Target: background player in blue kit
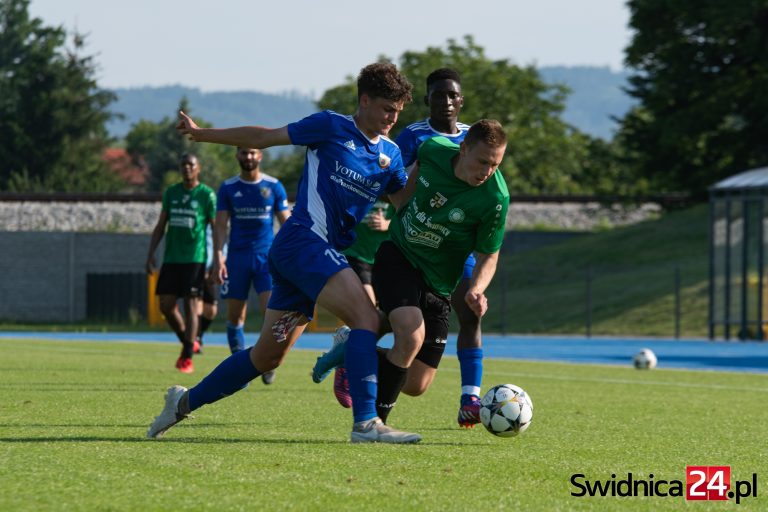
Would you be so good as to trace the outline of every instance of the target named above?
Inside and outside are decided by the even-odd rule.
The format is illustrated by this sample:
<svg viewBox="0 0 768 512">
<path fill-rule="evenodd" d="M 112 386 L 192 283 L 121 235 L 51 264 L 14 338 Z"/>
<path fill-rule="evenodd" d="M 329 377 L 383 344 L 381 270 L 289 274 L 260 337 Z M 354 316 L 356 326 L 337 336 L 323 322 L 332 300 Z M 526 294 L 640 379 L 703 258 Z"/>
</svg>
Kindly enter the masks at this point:
<svg viewBox="0 0 768 512">
<path fill-rule="evenodd" d="M 358 109 L 352 117 L 325 110 L 278 129 L 253 126 L 224 129 L 201 129 L 183 112 L 177 130 L 196 141 L 260 148 L 291 144 L 307 146 L 304 170 L 298 186 L 296 203 L 291 216 L 275 237 L 269 256 L 270 272 L 273 278 L 273 288 L 259 340 L 254 347 L 231 355 L 191 390 L 175 385 L 167 391 L 164 410 L 157 416 L 147 432 L 148 437 L 157 438 L 196 409 L 230 395 L 261 374 L 278 367 L 311 318 L 317 302 L 352 328 L 346 346 L 346 363 L 353 405 L 352 442 L 414 443 L 422 438 L 417 434 L 399 431 L 383 423 L 376 413 L 377 379 L 376 343 L 382 319 L 366 294 L 360 280 L 340 252 L 354 242 L 353 229 L 367 213 L 380 195 L 388 194 L 394 205 L 402 205 L 408 194 L 407 179 L 399 149 L 387 136 L 406 103 L 411 100 L 411 85 L 391 63 L 374 63 L 362 69 L 358 78 Z"/>
<path fill-rule="evenodd" d="M 414 123 L 403 129 L 396 141 L 402 152 L 404 165 L 409 168 L 416 160 L 418 148 L 426 140 L 439 135 L 457 144 L 464 140 L 469 126 L 457 120 L 464 101 L 459 73 L 450 68 L 442 68 L 434 71 L 426 78 L 427 93 L 424 99 L 430 110 L 430 117 L 422 121 Z M 461 373 L 461 392 L 458 422 L 460 426 L 470 428 L 480 421 L 479 417 L 482 376 L 482 350 L 480 318 L 469 307 L 464 299 L 469 287 L 476 261 L 474 255 L 470 255 L 465 264 L 463 276 L 456 289 L 451 295 L 451 305 L 459 320 L 459 331 L 457 339 L 457 352 Z M 409 369 L 407 380 L 402 392 L 411 395 L 419 395 L 429 386 L 427 366 L 417 358 Z"/>
<path fill-rule="evenodd" d="M 250 288 L 254 288 L 258 296 L 260 310 L 264 315 L 272 288 L 272 282 L 267 263 L 268 252 L 274 237 L 274 218 L 282 225 L 290 215 L 285 188 L 277 179 L 261 172 L 260 167 L 262 153 L 259 149 L 238 147 L 236 155 L 241 171 L 239 175 L 224 181 L 218 190 L 216 224 L 214 240 L 214 256 L 213 277 L 221 286 L 221 295 L 227 304 L 227 340 L 232 353 L 245 349 L 244 325 Z M 266 384 L 271 384 L 274 378 L 274 371 L 262 373 L 262 381 Z M 227 255 L 223 253 L 228 224 L 231 225 Z"/>
</svg>

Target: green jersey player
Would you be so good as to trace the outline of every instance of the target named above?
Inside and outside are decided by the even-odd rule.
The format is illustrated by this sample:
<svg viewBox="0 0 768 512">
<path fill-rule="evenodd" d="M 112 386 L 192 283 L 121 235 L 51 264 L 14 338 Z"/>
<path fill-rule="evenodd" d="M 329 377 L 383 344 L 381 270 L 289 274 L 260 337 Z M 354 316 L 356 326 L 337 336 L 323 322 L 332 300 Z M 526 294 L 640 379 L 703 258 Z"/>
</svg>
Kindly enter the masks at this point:
<svg viewBox="0 0 768 512">
<path fill-rule="evenodd" d="M 181 354 L 175 366 L 184 373 L 192 373 L 194 369 L 192 358 L 198 327 L 198 315 L 200 299 L 203 292 L 207 254 L 206 241 L 206 229 L 209 224 L 213 227 L 216 210 L 216 196 L 213 190 L 199 181 L 200 165 L 196 155 L 187 154 L 181 157 L 180 166 L 183 181 L 168 188 L 163 195 L 161 212 L 151 237 L 146 266 L 147 273 L 155 271 L 155 252 L 164 235 L 166 239 L 163 261 L 156 289 L 162 313 L 182 344 Z M 183 318 L 176 303 L 179 298 L 183 299 L 185 313 Z"/>
<path fill-rule="evenodd" d="M 381 308 L 388 317 L 395 337 L 394 349 L 379 352 L 377 411 L 384 422 L 401 391 L 416 397 L 425 392 L 433 380 L 445 347 L 448 330 L 451 294 L 461 279 L 466 259 L 474 250 L 477 259 L 468 290 L 462 299 L 478 317 L 484 316 L 488 306 L 484 293 L 494 274 L 503 238 L 509 195 L 503 176 L 497 171 L 506 150 L 506 135 L 498 121 L 482 120 L 472 125 L 460 146 L 441 136 L 427 140 L 419 147 L 417 165 L 410 179 L 415 179 L 414 194 L 410 201 L 398 211 L 390 226 L 391 241 L 384 242 L 377 253 L 373 271 L 373 286 Z"/>
</svg>

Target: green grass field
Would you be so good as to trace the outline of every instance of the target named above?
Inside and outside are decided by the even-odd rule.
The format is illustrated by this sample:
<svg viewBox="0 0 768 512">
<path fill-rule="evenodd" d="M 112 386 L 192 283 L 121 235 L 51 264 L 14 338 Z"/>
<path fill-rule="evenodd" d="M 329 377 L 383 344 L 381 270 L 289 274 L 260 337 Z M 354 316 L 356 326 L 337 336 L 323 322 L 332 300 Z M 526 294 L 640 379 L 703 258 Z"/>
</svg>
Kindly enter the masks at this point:
<svg viewBox="0 0 768 512">
<path fill-rule="evenodd" d="M 696 510 L 721 510 L 735 503 L 688 503 L 677 497 L 572 497 L 571 474 L 582 473 L 588 481 L 606 480 L 615 475 L 684 481 L 685 465 L 731 465 L 734 479 L 747 479 L 758 473 L 759 496 L 742 502 L 740 509 L 767 509 L 768 448 L 765 443 L 768 379 L 765 375 L 661 370 L 642 372 L 632 368 L 486 360 L 485 386 L 512 381 L 530 393 L 535 405 L 534 422 L 525 434 L 513 439 L 496 438 L 480 427 L 465 432 L 455 425 L 459 371 L 453 355 L 446 358 L 430 391 L 420 398 L 403 397 L 389 419 L 393 425 L 421 433 L 425 438 L 420 445 L 350 445 L 351 413 L 335 404 L 330 381 L 313 385 L 308 375 L 317 352 L 294 350 L 271 388 L 256 381 L 245 391 L 195 412 L 195 417 L 171 429 L 161 441 L 146 440 L 145 429 L 161 408 L 166 387 L 175 383 L 192 386 L 226 356 L 224 347 L 208 347 L 205 355 L 196 358 L 197 373 L 183 376 L 172 367 L 178 350 L 170 344 L 63 342 L 0 339 L 0 510 L 613 510 L 679 510 L 687 505 Z"/>
</svg>

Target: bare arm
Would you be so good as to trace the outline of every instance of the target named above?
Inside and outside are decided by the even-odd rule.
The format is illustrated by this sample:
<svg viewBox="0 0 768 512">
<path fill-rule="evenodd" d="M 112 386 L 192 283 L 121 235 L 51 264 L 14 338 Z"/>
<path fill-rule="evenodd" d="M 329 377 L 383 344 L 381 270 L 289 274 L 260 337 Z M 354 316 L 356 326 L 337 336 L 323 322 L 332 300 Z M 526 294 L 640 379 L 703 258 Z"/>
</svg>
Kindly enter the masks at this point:
<svg viewBox="0 0 768 512">
<path fill-rule="evenodd" d="M 178 115 L 180 119 L 176 126 L 176 130 L 183 135 L 187 135 L 189 139 L 198 142 L 207 142 L 235 146 L 262 149 L 269 147 L 292 144 L 286 127 L 272 129 L 260 126 L 247 126 L 221 129 L 213 128 L 201 128 L 187 115 L 181 110 Z"/>
<path fill-rule="evenodd" d="M 404 187 L 400 190 L 392 194 L 389 194 L 389 198 L 392 203 L 398 210 L 410 200 L 416 188 L 416 181 L 419 175 L 419 164 L 416 160 L 408 170 L 409 174 L 408 179 Z"/>
<path fill-rule="evenodd" d="M 476 256 L 477 262 L 472 275 L 469 288 L 464 298 L 469 307 L 478 317 L 482 317 L 487 311 L 488 307 L 487 297 L 484 294 L 492 279 L 496 270 L 498 259 L 498 252 L 490 254 L 478 253 Z"/>
<path fill-rule="evenodd" d="M 287 210 L 277 211 L 276 216 L 280 225 L 282 226 L 286 220 L 290 217 L 291 213 L 290 209 L 285 209 Z"/>
<path fill-rule="evenodd" d="M 152 233 L 145 268 L 146 272 L 150 274 L 156 270 L 155 253 L 160 242 L 164 236 L 166 227 L 168 220 L 168 215 L 166 211 L 161 211 L 161 212 L 156 225 Z"/>
<path fill-rule="evenodd" d="M 227 277 L 227 271 L 223 255 L 223 248 L 227 235 L 227 228 L 230 218 L 230 214 L 227 210 L 217 211 L 215 222 L 213 225 L 213 248 L 214 252 L 213 259 L 212 278 L 215 283 L 221 284 Z"/>
</svg>

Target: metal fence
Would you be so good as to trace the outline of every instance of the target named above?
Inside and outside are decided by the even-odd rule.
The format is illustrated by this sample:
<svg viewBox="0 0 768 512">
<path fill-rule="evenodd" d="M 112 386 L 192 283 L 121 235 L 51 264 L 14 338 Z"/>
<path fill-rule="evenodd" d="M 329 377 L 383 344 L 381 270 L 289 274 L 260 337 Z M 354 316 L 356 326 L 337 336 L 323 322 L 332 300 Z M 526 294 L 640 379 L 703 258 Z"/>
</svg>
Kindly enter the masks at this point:
<svg viewBox="0 0 768 512">
<path fill-rule="evenodd" d="M 692 269 L 673 264 L 661 265 L 648 265 L 631 266 L 588 265 L 569 268 L 550 266 L 519 268 L 509 265 L 500 265 L 494 280 L 486 293 L 489 298 L 489 312 L 483 320 L 483 331 L 488 332 L 531 334 L 609 335 L 679 337 L 705 337 L 707 332 L 707 279 L 705 266 Z"/>
</svg>

